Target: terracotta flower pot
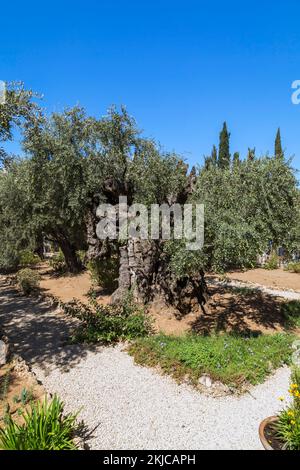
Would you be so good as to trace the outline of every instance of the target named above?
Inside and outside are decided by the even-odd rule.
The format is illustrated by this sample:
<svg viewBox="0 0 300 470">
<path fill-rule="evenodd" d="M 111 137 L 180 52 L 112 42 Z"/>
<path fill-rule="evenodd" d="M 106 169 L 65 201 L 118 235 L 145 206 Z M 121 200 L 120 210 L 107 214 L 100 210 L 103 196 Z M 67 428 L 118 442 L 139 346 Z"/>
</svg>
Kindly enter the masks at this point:
<svg viewBox="0 0 300 470">
<path fill-rule="evenodd" d="M 277 416 L 272 416 L 267 418 L 262 421 L 259 427 L 259 437 L 262 444 L 265 450 L 282 450 L 282 444 L 274 434 L 274 432 L 272 429 L 272 424 L 273 424 L 278 420 Z"/>
</svg>

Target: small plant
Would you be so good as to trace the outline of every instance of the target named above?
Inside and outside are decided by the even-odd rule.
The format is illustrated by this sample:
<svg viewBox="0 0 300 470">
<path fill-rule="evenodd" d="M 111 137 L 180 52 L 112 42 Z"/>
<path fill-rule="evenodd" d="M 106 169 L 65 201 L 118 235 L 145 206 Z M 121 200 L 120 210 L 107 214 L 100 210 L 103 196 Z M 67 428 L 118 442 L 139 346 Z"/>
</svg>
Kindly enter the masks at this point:
<svg viewBox="0 0 300 470">
<path fill-rule="evenodd" d="M 78 258 L 81 262 L 83 266 L 86 264 L 86 253 L 88 253 L 84 250 L 78 250 L 76 253 L 76 254 Z"/>
<path fill-rule="evenodd" d="M 65 258 L 61 250 L 59 250 L 59 252 L 52 256 L 49 260 L 49 264 L 55 272 L 62 273 L 66 271 L 67 267 L 65 262 Z"/>
<path fill-rule="evenodd" d="M 276 435 L 280 440 L 283 444 L 283 449 L 290 450 L 300 450 L 300 368 L 295 368 L 292 375 L 292 382 L 290 386 L 289 393 L 292 398 L 292 404 L 282 411 L 278 416 L 278 421 L 274 424 L 274 428 Z"/>
<path fill-rule="evenodd" d="M 17 424 L 9 412 L 5 418 L 5 427 L 0 430 L 0 448 L 4 450 L 74 450 L 77 448 L 73 440 L 77 429 L 76 422 L 77 414 L 63 414 L 64 408 L 64 404 L 56 395 L 50 403 L 46 399 L 41 403 L 39 402 L 35 403 L 31 402 L 30 406 L 22 411 L 23 424 Z"/>
<path fill-rule="evenodd" d="M 118 284 L 117 280 L 118 278 L 118 258 L 113 256 L 110 258 L 98 260 L 90 260 L 87 266 L 90 272 L 93 283 L 104 288 L 112 292 L 117 288 Z"/>
<path fill-rule="evenodd" d="M 89 299 L 89 305 L 83 304 L 75 300 L 69 303 L 63 305 L 65 313 L 81 320 L 82 324 L 75 332 L 72 338 L 72 342 L 85 342 L 92 343 L 96 342 L 105 343 L 112 343 L 121 340 L 130 340 L 134 338 L 145 336 L 151 331 L 151 323 L 150 319 L 145 313 L 142 308 L 135 304 L 129 294 L 121 306 L 100 305 L 90 294 Z"/>
<path fill-rule="evenodd" d="M 294 300 L 283 303 L 281 307 L 281 312 L 285 319 L 287 326 L 291 328 L 300 327 L 300 301 L 298 300 Z"/>
<path fill-rule="evenodd" d="M 19 287 L 25 295 L 29 295 L 30 294 L 39 287 L 40 277 L 39 273 L 29 268 L 24 268 L 17 273 L 17 280 Z"/>
<path fill-rule="evenodd" d="M 279 259 L 276 253 L 272 253 L 269 258 L 267 262 L 265 263 L 263 267 L 268 270 L 273 270 L 278 269 L 279 263 Z"/>
<path fill-rule="evenodd" d="M 11 374 L 11 370 L 9 370 L 1 377 L 0 378 L 0 401 L 4 400 L 6 398 L 10 381 Z"/>
<path fill-rule="evenodd" d="M 286 268 L 287 271 L 295 273 L 300 273 L 300 262 L 292 262 L 288 263 L 288 264 Z"/>
<path fill-rule="evenodd" d="M 32 391 L 28 390 L 25 388 L 23 388 L 21 392 L 20 396 L 14 396 L 13 401 L 18 404 L 19 403 L 20 403 L 24 406 L 28 403 L 33 399 L 33 396 Z"/>
<path fill-rule="evenodd" d="M 19 262 L 20 266 L 24 267 L 29 266 L 33 266 L 37 264 L 41 261 L 38 255 L 29 250 L 22 250 L 20 253 L 20 258 Z"/>
</svg>

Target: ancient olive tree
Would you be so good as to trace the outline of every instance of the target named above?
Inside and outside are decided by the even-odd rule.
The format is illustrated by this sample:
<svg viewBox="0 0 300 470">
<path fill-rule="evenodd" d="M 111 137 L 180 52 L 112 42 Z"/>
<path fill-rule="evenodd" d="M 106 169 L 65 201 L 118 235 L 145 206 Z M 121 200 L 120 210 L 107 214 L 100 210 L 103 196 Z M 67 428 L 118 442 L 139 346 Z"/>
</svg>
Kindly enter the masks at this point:
<svg viewBox="0 0 300 470">
<path fill-rule="evenodd" d="M 23 145 L 28 157 L 31 202 L 30 207 L 32 224 L 35 232 L 40 233 L 49 240 L 55 242 L 63 252 L 68 270 L 72 272 L 77 272 L 83 267 L 75 251 L 86 248 L 86 231 L 85 218 L 89 185 L 87 165 L 97 147 L 93 138 L 94 120 L 87 117 L 82 109 L 74 108 L 61 113 L 55 113 L 49 118 L 41 117 L 26 128 Z"/>
<path fill-rule="evenodd" d="M 98 133 L 99 143 L 98 154 L 94 155 L 91 173 L 95 176 L 98 186 L 92 197 L 92 203 L 87 215 L 88 255 L 90 259 L 101 261 L 116 255 L 119 261 L 118 287 L 112 296 L 112 301 L 116 303 L 121 301 L 128 290 L 132 291 L 136 300 L 146 304 L 158 296 L 176 308 L 179 314 L 185 313 L 205 302 L 204 296 L 205 288 L 204 278 L 200 263 L 194 265 L 192 270 L 179 274 L 172 267 L 172 258 L 176 252 L 176 247 L 170 248 L 171 243 L 161 239 L 142 239 L 138 236 L 134 237 L 121 237 L 101 239 L 97 233 L 97 225 L 102 220 L 97 209 L 101 202 L 114 206 L 117 219 L 118 235 L 120 231 L 120 218 L 123 208 L 119 206 L 119 197 L 125 197 L 128 205 L 135 203 L 145 204 L 149 211 L 151 204 L 166 204 L 169 208 L 174 204 L 182 205 L 188 201 L 195 182 L 195 171 L 188 174 L 187 167 L 178 156 L 171 154 L 163 154 L 153 141 L 141 138 L 134 121 L 123 108 L 119 114 L 115 109 L 111 109 L 108 116 L 98 122 Z M 96 174 L 101 170 L 101 176 Z"/>
</svg>

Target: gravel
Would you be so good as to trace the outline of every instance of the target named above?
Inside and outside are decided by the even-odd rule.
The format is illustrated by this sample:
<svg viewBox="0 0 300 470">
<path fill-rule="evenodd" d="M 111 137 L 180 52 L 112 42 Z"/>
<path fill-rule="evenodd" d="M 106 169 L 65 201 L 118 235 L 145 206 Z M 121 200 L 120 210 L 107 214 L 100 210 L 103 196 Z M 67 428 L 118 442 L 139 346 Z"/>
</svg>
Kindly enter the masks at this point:
<svg viewBox="0 0 300 470">
<path fill-rule="evenodd" d="M 88 442 L 90 449 L 262 449 L 258 436 L 258 426 L 262 419 L 279 411 L 282 405 L 278 397 L 287 393 L 290 372 L 287 367 L 281 368 L 263 384 L 255 387 L 248 393 L 241 396 L 230 396 L 215 398 L 200 393 L 187 385 L 178 385 L 169 377 L 161 376 L 153 370 L 135 365 L 132 358 L 122 349 L 122 345 L 107 347 L 68 346 L 64 342 L 72 324 L 48 306 L 32 299 L 26 299 L 16 296 L 13 290 L 6 284 L 4 279 L 0 277 L 0 320 L 16 352 L 31 364 L 33 370 L 48 392 L 58 393 L 65 402 L 68 411 L 76 411 L 82 408 L 79 418 L 83 420 L 91 432 Z"/>
<path fill-rule="evenodd" d="M 215 398 L 203 395 L 186 385 L 177 385 L 171 378 L 160 376 L 153 370 L 135 365 L 131 357 L 126 354 L 120 345 L 88 352 L 84 359 L 67 373 L 63 373 L 58 369 L 54 369 L 47 377 L 40 368 L 34 367 L 35 371 L 47 390 L 58 393 L 66 403 L 68 410 L 73 411 L 82 408 L 80 416 L 94 433 L 87 443 L 93 449 L 262 449 L 258 436 L 258 427 L 261 420 L 279 411 L 282 405 L 278 397 L 285 394 L 288 388 L 290 372 L 288 368 L 282 368 L 264 384 L 257 386 L 243 396 L 229 396 L 221 398 Z"/>
<path fill-rule="evenodd" d="M 275 289 L 260 285 L 249 282 L 244 282 L 233 280 L 225 280 L 209 279 L 207 284 L 220 285 L 226 287 L 248 288 L 268 294 L 272 296 L 285 298 L 287 300 L 300 300 L 300 293 L 292 290 Z"/>
</svg>

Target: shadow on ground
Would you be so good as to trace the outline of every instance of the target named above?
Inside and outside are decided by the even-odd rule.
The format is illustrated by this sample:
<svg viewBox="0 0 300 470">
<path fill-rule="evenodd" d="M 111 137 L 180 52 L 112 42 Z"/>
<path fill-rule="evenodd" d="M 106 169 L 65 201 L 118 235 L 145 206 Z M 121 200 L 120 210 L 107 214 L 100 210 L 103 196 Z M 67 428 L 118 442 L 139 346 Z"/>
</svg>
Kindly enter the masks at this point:
<svg viewBox="0 0 300 470">
<path fill-rule="evenodd" d="M 286 319 L 282 312 L 282 301 L 275 297 L 258 291 L 252 290 L 239 289 L 217 286 L 209 286 L 210 294 L 209 299 L 200 315 L 193 324 L 192 328 L 195 332 L 203 334 L 208 334 L 212 332 L 229 331 L 235 333 L 246 335 L 258 335 L 264 333 L 274 333 L 278 331 L 284 331 L 286 328 Z"/>
<path fill-rule="evenodd" d="M 14 353 L 18 354 L 30 364 L 34 364 L 46 371 L 52 368 L 59 368 L 67 371 L 77 364 L 86 356 L 89 349 L 94 350 L 92 346 L 89 348 L 85 345 L 68 345 L 68 339 L 72 331 L 75 327 L 76 321 L 61 314 L 45 301 L 32 297 L 25 297 L 20 295 L 8 282 L 3 276 L 0 276 L 0 323 L 9 339 Z"/>
</svg>

